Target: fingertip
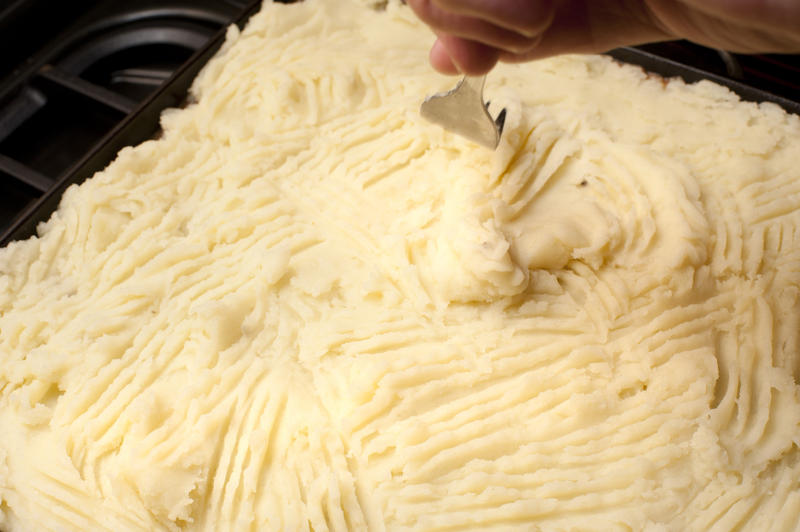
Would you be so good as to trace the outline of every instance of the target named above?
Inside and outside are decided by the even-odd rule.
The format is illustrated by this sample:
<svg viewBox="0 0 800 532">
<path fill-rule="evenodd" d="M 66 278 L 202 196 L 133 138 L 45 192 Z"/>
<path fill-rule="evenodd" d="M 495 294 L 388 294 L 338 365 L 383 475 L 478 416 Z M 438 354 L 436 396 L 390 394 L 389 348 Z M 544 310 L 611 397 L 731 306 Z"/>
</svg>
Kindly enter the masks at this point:
<svg viewBox="0 0 800 532">
<path fill-rule="evenodd" d="M 537 5 L 538 9 L 525 11 L 528 15 L 527 19 L 518 30 L 524 35 L 529 38 L 540 37 L 542 33 L 546 31 L 552 24 L 555 18 L 557 9 L 557 4 L 556 0 L 540 0 Z"/>
<path fill-rule="evenodd" d="M 438 38 L 431 49 L 429 57 L 431 64 L 436 71 L 446 75 L 457 75 L 460 73 L 459 69 L 452 60 L 447 50 Z"/>
<path fill-rule="evenodd" d="M 439 54 L 447 57 L 451 65 L 453 65 L 459 73 L 474 76 L 486 74 L 495 66 L 499 57 L 499 51 L 492 47 L 476 42 L 448 35 L 440 35 L 435 46 L 438 61 L 441 56 Z"/>
</svg>

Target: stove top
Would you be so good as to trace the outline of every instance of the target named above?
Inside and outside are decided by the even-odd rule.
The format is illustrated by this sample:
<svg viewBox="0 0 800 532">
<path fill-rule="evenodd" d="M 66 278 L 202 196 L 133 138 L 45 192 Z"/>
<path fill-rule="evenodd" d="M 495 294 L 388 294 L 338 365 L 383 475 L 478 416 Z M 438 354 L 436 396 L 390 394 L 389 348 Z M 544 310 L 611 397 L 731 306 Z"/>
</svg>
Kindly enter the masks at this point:
<svg viewBox="0 0 800 532">
<path fill-rule="evenodd" d="M 800 55 L 764 54 L 747 55 L 730 53 L 720 50 L 711 49 L 685 41 L 672 41 L 639 46 L 635 48 L 660 57 L 664 57 L 681 64 L 688 65 L 720 77 L 730 79 L 762 90 L 794 102 L 800 101 Z"/>
<path fill-rule="evenodd" d="M 252 0 L 74 0 L 65 3 L 44 0 L 13 0 L 0 10 L 0 129 L 0 234 L 4 233 L 22 212 L 57 183 L 120 122 L 132 113 L 200 48 L 245 11 Z M 707 77 L 732 87 L 745 98 L 770 100 L 797 109 L 800 99 L 800 56 L 761 55 L 744 56 L 713 50 L 682 41 L 675 41 L 613 51 L 613 56 L 649 67 L 642 57 L 661 64 L 666 57 L 671 65 L 662 75 L 683 75 L 688 82 Z"/>
<path fill-rule="evenodd" d="M 0 234 L 4 231 L 18 214 L 47 190 L 117 124 L 131 113 L 177 69 L 220 30 L 243 12 L 249 0 L 74 0 L 70 2 L 51 2 L 47 0 L 16 0 L 0 11 L 0 88 Z"/>
</svg>

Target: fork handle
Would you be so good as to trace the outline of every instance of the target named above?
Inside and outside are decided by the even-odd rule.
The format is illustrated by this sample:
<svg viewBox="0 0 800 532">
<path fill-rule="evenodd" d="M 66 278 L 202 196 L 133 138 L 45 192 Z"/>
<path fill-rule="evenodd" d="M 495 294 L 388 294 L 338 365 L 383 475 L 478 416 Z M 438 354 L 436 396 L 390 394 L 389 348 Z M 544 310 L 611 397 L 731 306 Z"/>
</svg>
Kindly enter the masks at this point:
<svg viewBox="0 0 800 532">
<path fill-rule="evenodd" d="M 482 95 L 487 75 L 477 76 L 472 76 L 466 75 L 462 80 L 461 85 L 478 93 Z"/>
<path fill-rule="evenodd" d="M 486 73 L 482 76 L 464 76 L 464 77 L 459 84 L 459 90 L 468 90 L 476 92 L 480 95 L 480 100 L 483 101 L 483 86 L 486 85 Z"/>
</svg>

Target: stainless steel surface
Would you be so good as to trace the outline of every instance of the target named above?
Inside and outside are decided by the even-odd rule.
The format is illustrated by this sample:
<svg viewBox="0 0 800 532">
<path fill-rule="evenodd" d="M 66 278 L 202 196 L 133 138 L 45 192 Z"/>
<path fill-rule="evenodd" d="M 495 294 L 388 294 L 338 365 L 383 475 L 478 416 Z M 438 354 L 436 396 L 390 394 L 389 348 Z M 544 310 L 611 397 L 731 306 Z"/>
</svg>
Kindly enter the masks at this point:
<svg viewBox="0 0 800 532">
<path fill-rule="evenodd" d="M 506 110 L 501 111 L 496 122 L 491 116 L 483 99 L 483 92 L 486 76 L 477 77 L 465 76 L 451 91 L 435 94 L 426 98 L 420 109 L 421 115 L 428 120 L 443 127 L 447 130 L 464 137 L 490 149 L 496 149 L 500 140 Z"/>
</svg>

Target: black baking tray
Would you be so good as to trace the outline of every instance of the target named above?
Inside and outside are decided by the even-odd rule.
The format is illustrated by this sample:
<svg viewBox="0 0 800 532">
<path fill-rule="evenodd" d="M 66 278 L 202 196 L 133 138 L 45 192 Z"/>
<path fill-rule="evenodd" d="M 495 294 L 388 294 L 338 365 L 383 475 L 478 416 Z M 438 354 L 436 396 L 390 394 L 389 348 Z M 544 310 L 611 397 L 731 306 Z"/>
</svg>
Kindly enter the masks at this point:
<svg viewBox="0 0 800 532">
<path fill-rule="evenodd" d="M 36 234 L 36 227 L 42 222 L 47 221 L 57 208 L 65 189 L 74 184 L 81 183 L 106 167 L 122 148 L 139 144 L 154 137 L 158 133 L 160 116 L 164 109 L 183 105 L 186 101 L 189 89 L 194 79 L 201 69 L 221 47 L 225 39 L 227 27 L 223 27 L 211 39 L 172 74 L 170 78 L 121 121 L 81 159 L 65 172 L 52 187 L 20 213 L 7 229 L 0 236 L 0 246 L 4 246 L 13 241 L 26 239 Z M 237 18 L 233 22 L 241 28 L 260 7 L 263 0 L 252 0 Z"/>
<path fill-rule="evenodd" d="M 649 71 L 666 78 L 679 77 L 689 83 L 693 83 L 703 80 L 708 80 L 727 87 L 740 96 L 741 100 L 756 102 L 772 102 L 782 107 L 788 112 L 800 115 L 800 103 L 741 82 L 690 66 L 679 63 L 644 50 L 631 47 L 623 47 L 608 52 L 609 55 L 622 62 L 638 65 Z"/>
<path fill-rule="evenodd" d="M 183 65 L 155 92 L 111 131 L 82 159 L 63 175 L 53 187 L 21 213 L 5 232 L 0 237 L 0 246 L 35 235 L 37 225 L 48 219 L 57 208 L 64 190 L 72 184 L 81 183 L 108 165 L 122 148 L 140 143 L 152 138 L 158 133 L 160 113 L 166 108 L 179 106 L 185 103 L 190 85 L 200 70 L 219 49 L 224 41 L 226 29 L 222 29 L 207 45 L 199 50 Z M 800 103 L 718 75 L 678 63 L 637 48 L 623 47 L 611 51 L 607 54 L 622 62 L 638 65 L 648 71 L 666 78 L 679 77 L 690 83 L 702 80 L 709 80 L 730 88 L 744 100 L 775 103 L 791 113 L 800 114 Z M 234 22 L 243 28 L 247 21 L 260 7 L 262 0 L 254 0 Z M 275 0 L 284 3 L 290 3 L 294 0 Z"/>
</svg>

